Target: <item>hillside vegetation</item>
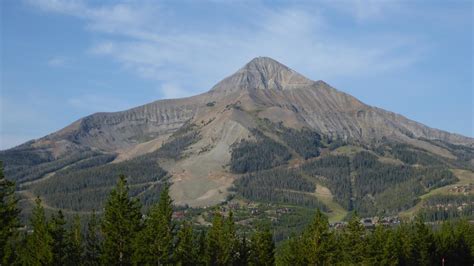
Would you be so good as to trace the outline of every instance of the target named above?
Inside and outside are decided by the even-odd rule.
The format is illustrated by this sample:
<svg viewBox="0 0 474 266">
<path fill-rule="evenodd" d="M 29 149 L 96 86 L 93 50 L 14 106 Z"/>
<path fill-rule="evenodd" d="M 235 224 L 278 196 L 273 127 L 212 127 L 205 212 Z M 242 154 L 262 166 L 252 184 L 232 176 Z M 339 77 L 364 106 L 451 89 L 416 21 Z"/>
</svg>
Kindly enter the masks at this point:
<svg viewBox="0 0 474 266">
<path fill-rule="evenodd" d="M 256 130 L 257 142 L 245 141 L 234 147 L 230 169 L 238 173 L 249 173 L 236 180 L 236 192 L 244 198 L 255 201 L 280 203 L 303 206 L 312 206 L 316 204 L 324 210 L 331 211 L 317 200 L 314 194 L 316 183 L 321 184 L 328 188 L 333 195 L 333 200 L 348 211 L 354 211 L 363 216 L 386 215 L 395 215 L 416 205 L 423 195 L 444 186 L 456 183 L 458 179 L 449 168 L 456 166 L 463 166 L 470 169 L 464 158 L 470 158 L 469 149 L 462 149 L 464 159 L 455 160 L 438 156 L 419 148 L 405 144 L 393 142 L 382 142 L 369 147 L 355 143 L 349 143 L 322 137 L 318 134 L 307 129 L 296 130 L 287 128 L 281 124 L 274 124 L 267 120 L 260 120 L 260 130 Z M 311 147 L 314 153 L 301 152 L 302 147 Z M 290 159 L 298 161 L 297 168 L 291 165 Z M 287 185 L 287 178 L 294 182 L 291 187 Z M 352 148 L 344 152 L 345 145 Z M 243 165 L 254 167 L 239 167 Z M 455 145 L 452 149 L 459 149 Z M 279 166 L 271 170 L 267 169 Z"/>
<path fill-rule="evenodd" d="M 304 230 L 279 243 L 275 243 L 273 227 L 266 222 L 254 227 L 249 234 L 243 234 L 240 226 L 235 223 L 233 211 L 223 212 L 215 209 L 212 215 L 212 223 L 205 227 L 193 224 L 186 220 L 173 218 L 174 212 L 167 185 L 162 191 L 158 202 L 151 207 L 146 214 L 142 213 L 140 200 L 130 196 L 130 188 L 124 175 L 120 177 L 116 185 L 108 194 L 102 215 L 93 212 L 86 220 L 76 216 L 69 221 L 61 211 L 47 217 L 41 199 L 36 199 L 32 217 L 26 225 L 27 233 L 21 233 L 13 182 L 6 180 L 0 164 L 0 197 L 0 211 L 3 215 L 0 221 L 0 259 L 4 265 L 178 265 L 382 265 L 436 265 L 444 261 L 457 265 L 471 265 L 474 261 L 474 226 L 465 220 L 452 223 L 447 222 L 435 229 L 425 223 L 421 215 L 410 222 L 399 224 L 396 228 L 379 225 L 374 230 L 367 230 L 355 214 L 343 228 L 331 228 L 325 215 L 316 209 L 311 221 Z"/>
<path fill-rule="evenodd" d="M 163 185 L 168 182 L 169 177 L 166 171 L 159 166 L 158 161 L 163 160 L 178 160 L 183 156 L 183 152 L 199 138 L 199 134 L 195 125 L 187 124 L 175 132 L 170 140 L 162 145 L 157 151 L 124 161 L 111 163 L 115 158 L 115 154 L 103 154 L 95 152 L 85 152 L 80 156 L 73 156 L 60 160 L 43 163 L 28 169 L 25 175 L 25 170 L 14 176 L 13 180 L 21 181 L 21 189 L 42 197 L 45 202 L 51 207 L 80 212 L 84 211 L 101 210 L 104 206 L 106 196 L 111 190 L 116 181 L 116 176 L 123 175 L 129 178 L 130 190 L 131 195 L 139 198 L 147 207 L 157 201 Z"/>
<path fill-rule="evenodd" d="M 325 135 L 305 127 L 297 129 L 288 127 L 281 123 L 275 123 L 254 113 L 251 117 L 255 122 L 256 127 L 250 130 L 249 136 L 238 141 L 230 147 L 230 162 L 212 175 L 233 174 L 235 181 L 229 198 L 235 197 L 256 202 L 278 204 L 284 206 L 296 206 L 310 209 L 319 208 L 333 217 L 342 217 L 344 213 L 357 212 L 360 216 L 391 215 L 406 212 L 416 207 L 417 211 L 427 205 L 420 205 L 423 196 L 459 181 L 451 168 L 472 170 L 473 149 L 440 141 L 422 140 L 458 157 L 444 157 L 425 149 L 405 143 L 386 140 L 366 144 L 350 139 Z M 106 194 L 110 192 L 116 176 L 122 174 L 129 177 L 130 194 L 141 199 L 145 206 L 151 206 L 157 199 L 164 183 L 173 183 L 173 176 L 167 173 L 160 165 L 171 166 L 188 159 L 209 152 L 213 145 L 200 146 L 198 154 L 191 148 L 202 139 L 201 129 L 209 124 L 196 125 L 188 121 L 171 135 L 157 150 L 125 161 L 115 162 L 116 154 L 89 150 L 77 151 L 56 160 L 49 151 L 27 149 L 25 145 L 9 153 L 1 152 L 0 159 L 5 159 L 6 173 L 18 182 L 23 193 L 30 201 L 33 194 L 42 197 L 49 207 L 81 212 L 103 209 Z M 328 189 L 331 196 L 321 201 L 316 192 L 318 185 Z M 458 217 L 453 214 L 438 217 Z M 466 210 L 458 215 L 465 217 Z M 223 193 L 217 190 L 216 195 Z M 240 107 L 240 112 L 246 111 Z"/>
<path fill-rule="evenodd" d="M 250 200 L 281 204 L 296 205 L 314 208 L 318 208 L 324 211 L 328 211 L 327 207 L 321 202 L 316 199 L 313 194 L 316 188 L 314 183 L 304 178 L 299 172 L 295 171 L 280 169 L 275 169 L 262 172 L 257 172 L 253 174 L 244 175 L 243 177 L 237 180 L 235 184 L 237 193 Z"/>
</svg>

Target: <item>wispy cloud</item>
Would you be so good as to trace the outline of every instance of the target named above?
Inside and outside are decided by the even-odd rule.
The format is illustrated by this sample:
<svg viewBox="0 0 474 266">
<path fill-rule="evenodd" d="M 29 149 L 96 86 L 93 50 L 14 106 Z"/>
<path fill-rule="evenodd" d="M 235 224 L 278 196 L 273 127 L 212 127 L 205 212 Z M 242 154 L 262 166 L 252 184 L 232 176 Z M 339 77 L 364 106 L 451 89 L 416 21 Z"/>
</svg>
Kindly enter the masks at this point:
<svg viewBox="0 0 474 266">
<path fill-rule="evenodd" d="M 110 34 L 124 35 L 141 39 L 147 39 L 154 40 L 157 36 L 151 30 L 158 25 L 149 23 L 156 20 L 156 13 L 158 9 L 157 5 L 141 1 L 112 4 L 92 7 L 86 1 L 76 0 L 26 0 L 29 4 L 47 12 L 53 12 L 61 14 L 68 15 L 83 19 L 86 21 L 88 29 Z"/>
<path fill-rule="evenodd" d="M 380 17 L 394 1 L 340 1 L 320 2 L 324 7 L 312 4 L 284 7 L 274 9 L 258 4 L 252 12 L 259 15 L 243 18 L 250 26 L 222 28 L 205 27 L 198 29 L 176 31 L 164 26 L 169 14 L 162 8 L 151 2 L 127 2 L 99 6 L 80 1 L 40 0 L 31 3 L 43 10 L 73 16 L 84 20 L 87 29 L 102 34 L 102 40 L 91 44 L 89 52 L 96 55 L 108 57 L 118 62 L 124 68 L 144 78 L 159 81 L 162 97 L 174 97 L 208 89 L 219 79 L 235 70 L 245 62 L 256 56 L 271 56 L 315 79 L 325 79 L 359 75 L 374 75 L 380 72 L 408 66 L 418 61 L 423 54 L 423 42 L 417 37 L 386 33 L 372 38 L 352 37 L 349 41 L 344 37 L 333 34 L 329 18 L 323 14 L 323 10 L 329 8 L 350 14 L 356 20 Z M 169 93 L 177 90 L 180 93 Z"/>
<path fill-rule="evenodd" d="M 55 67 L 61 67 L 65 66 L 68 61 L 69 60 L 65 57 L 61 56 L 53 56 L 55 57 L 51 57 L 47 62 L 48 66 Z"/>
<path fill-rule="evenodd" d="M 22 0 L 28 3 L 25 7 L 43 13 L 37 18 L 51 22 L 60 21 L 66 23 L 55 33 L 60 34 L 79 21 L 85 31 L 73 38 L 67 37 L 63 44 L 69 49 L 43 49 L 38 44 L 39 63 L 32 58 L 11 65 L 31 64 L 58 68 L 65 75 L 59 77 L 51 71 L 50 78 L 26 76 L 29 81 L 43 87 L 30 96 L 23 91 L 30 91 L 22 81 L 2 86 L 11 93 L 2 93 L 10 99 L 0 100 L 0 147 L 11 146 L 29 138 L 38 137 L 60 128 L 75 119 L 96 111 L 117 111 L 160 98 L 184 97 L 207 90 L 220 79 L 232 73 L 252 58 L 258 56 L 270 56 L 313 79 L 323 79 L 338 86 L 356 81 L 379 80 L 379 84 L 386 85 L 382 81 L 400 70 L 417 77 L 401 85 L 416 81 L 426 87 L 428 77 L 436 84 L 440 79 L 431 75 L 443 73 L 453 81 L 463 76 L 449 71 L 454 61 L 438 60 L 439 55 L 458 60 L 462 55 L 453 50 L 469 41 L 452 40 L 452 37 L 470 36 L 468 29 L 472 28 L 471 4 L 427 4 L 423 1 L 376 0 L 329 0 L 268 3 L 264 1 L 204 1 L 198 2 L 136 0 L 103 1 L 85 0 Z M 361 82 L 353 86 L 358 90 L 380 91 L 378 86 L 366 86 Z M 444 71 L 429 72 L 433 66 L 447 61 Z M 405 96 L 426 91 L 405 89 L 399 93 Z M 377 94 L 370 93 L 367 103 L 378 104 Z M 44 14 L 64 16 L 61 20 L 47 20 Z M 128 72 L 142 80 L 124 76 L 114 80 L 115 75 L 122 75 Z M 21 69 L 17 76 L 21 79 L 28 72 Z M 32 44 L 36 41 L 36 34 L 30 34 Z M 71 84 L 78 79 L 91 81 Z M 470 68 L 457 66 L 461 71 Z M 75 49 L 84 49 L 85 54 Z M 453 42 L 445 46 L 444 41 Z M 19 31 L 23 37 L 28 34 Z M 10 47 L 9 54 L 15 51 Z M 47 55 L 41 53 L 54 51 Z"/>
<path fill-rule="evenodd" d="M 191 93 L 175 84 L 171 83 L 164 83 L 158 90 L 163 96 L 163 97 L 168 99 L 179 98 L 190 96 L 191 96 Z"/>
<path fill-rule="evenodd" d="M 326 0 L 325 3 L 327 5 L 331 8 L 335 9 L 352 17 L 359 22 L 370 20 L 383 18 L 388 12 L 392 12 L 399 8 L 399 1 L 393 0 L 335 0 L 337 1 L 330 0 Z"/>
</svg>

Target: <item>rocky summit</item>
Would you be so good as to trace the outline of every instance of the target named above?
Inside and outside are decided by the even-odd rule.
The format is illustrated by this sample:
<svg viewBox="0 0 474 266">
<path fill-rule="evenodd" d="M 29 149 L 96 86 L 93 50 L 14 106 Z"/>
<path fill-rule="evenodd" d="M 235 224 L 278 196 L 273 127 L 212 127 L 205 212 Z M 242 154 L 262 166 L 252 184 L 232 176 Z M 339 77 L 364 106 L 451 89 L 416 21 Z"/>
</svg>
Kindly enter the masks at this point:
<svg viewBox="0 0 474 266">
<path fill-rule="evenodd" d="M 163 184 L 171 184 L 171 195 L 176 205 L 203 207 L 226 202 L 235 197 L 251 201 L 281 203 L 305 206 L 325 206 L 329 213 L 346 212 L 352 210 L 370 214 L 381 211 L 396 213 L 412 209 L 419 201 L 419 197 L 428 193 L 433 189 L 453 185 L 461 180 L 472 179 L 474 139 L 432 128 L 395 113 L 367 105 L 321 80 L 313 81 L 271 58 L 259 57 L 252 60 L 235 73 L 219 82 L 207 92 L 187 98 L 160 100 L 121 112 L 97 113 L 87 116 L 56 132 L 0 153 L 0 160 L 4 161 L 6 174 L 16 181 L 26 202 L 34 196 L 41 196 L 49 208 L 61 208 L 75 212 L 99 209 L 119 174 L 127 175 L 132 188 L 131 193 L 147 204 L 155 202 Z M 412 185 L 421 183 L 416 192 L 407 202 L 389 205 L 387 198 L 398 193 L 393 189 L 412 191 Z M 359 163 L 377 168 L 366 173 L 358 167 Z M 377 187 L 372 189 L 372 182 L 377 182 Z"/>
</svg>

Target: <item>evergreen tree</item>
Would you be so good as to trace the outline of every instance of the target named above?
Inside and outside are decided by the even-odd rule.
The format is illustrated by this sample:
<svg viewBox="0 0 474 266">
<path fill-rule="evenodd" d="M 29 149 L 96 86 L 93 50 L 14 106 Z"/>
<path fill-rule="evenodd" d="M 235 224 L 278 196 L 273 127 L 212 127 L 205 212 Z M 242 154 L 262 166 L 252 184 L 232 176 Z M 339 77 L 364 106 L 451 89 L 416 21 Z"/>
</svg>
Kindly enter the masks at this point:
<svg viewBox="0 0 474 266">
<path fill-rule="evenodd" d="M 364 261 L 366 253 L 366 245 L 364 237 L 365 233 L 365 227 L 361 224 L 357 215 L 354 215 L 348 223 L 347 227 L 344 229 L 343 236 L 343 247 L 344 247 L 343 251 L 346 258 L 346 262 L 354 264 L 360 264 Z"/>
<path fill-rule="evenodd" d="M 405 265 L 401 263 L 400 262 L 400 258 L 404 256 L 403 255 L 401 250 L 400 239 L 399 240 L 398 235 L 393 229 L 386 234 L 386 238 L 384 243 L 381 247 L 383 253 L 379 262 L 383 265 L 393 266 L 400 265 Z M 378 261 L 370 261 L 374 262 L 374 265 L 376 265 Z"/>
<path fill-rule="evenodd" d="M 233 212 L 229 210 L 228 218 L 224 219 L 223 232 L 223 238 L 221 243 L 223 243 L 223 251 L 222 262 L 225 263 L 232 264 L 238 259 L 239 241 L 236 233 L 235 224 L 233 217 Z"/>
<path fill-rule="evenodd" d="M 53 258 L 52 265 L 65 265 L 66 263 L 67 250 L 66 231 L 65 224 L 66 226 L 66 221 L 63 214 L 61 210 L 59 210 L 56 215 L 53 215 L 49 223 L 49 231 L 51 236 L 53 240 L 52 246 Z"/>
<path fill-rule="evenodd" d="M 386 228 L 385 227 L 381 225 L 377 225 L 374 231 L 370 234 L 368 238 L 367 255 L 368 259 L 367 263 L 373 265 L 377 264 L 377 262 L 381 262 L 383 259 L 384 252 L 384 248 L 383 248 L 388 237 Z"/>
<path fill-rule="evenodd" d="M 334 237 L 332 233 L 329 229 L 329 223 L 327 217 L 318 209 L 314 218 L 310 225 L 306 228 L 302 235 L 302 239 L 301 241 L 302 245 L 301 248 L 307 263 L 313 265 L 322 265 L 331 264 L 333 260 L 333 256 L 335 251 Z"/>
<path fill-rule="evenodd" d="M 454 233 L 456 242 L 456 256 L 457 260 L 454 260 L 460 265 L 474 265 L 474 225 L 465 219 L 461 219 L 463 220 L 458 221 L 454 229 Z"/>
<path fill-rule="evenodd" d="M 237 261 L 238 257 L 238 240 L 236 235 L 232 212 L 229 213 L 229 217 L 226 219 L 219 213 L 215 212 L 212 226 L 208 233 L 207 246 L 207 265 L 230 265 Z"/>
<path fill-rule="evenodd" d="M 247 265 L 249 264 L 250 254 L 250 247 L 247 239 L 245 235 L 244 235 L 241 240 L 239 246 L 238 257 L 235 263 L 237 265 Z"/>
<path fill-rule="evenodd" d="M 197 256 L 197 251 L 194 242 L 194 238 L 193 231 L 191 225 L 185 222 L 182 226 L 177 235 L 178 239 L 177 244 L 174 251 L 175 263 L 178 265 L 196 265 L 198 261 Z"/>
<path fill-rule="evenodd" d="M 258 265 L 267 266 L 275 264 L 274 251 L 275 253 L 275 246 L 273 240 L 273 236 L 268 226 L 261 226 L 254 234 L 251 239 L 249 265 Z"/>
<path fill-rule="evenodd" d="M 15 260 L 15 255 L 16 245 L 18 241 L 18 227 L 20 226 L 18 216 L 20 211 L 17 207 L 17 199 L 14 194 L 15 190 L 15 183 L 5 178 L 3 171 L 3 162 L 0 160 L 0 263 L 2 260 L 4 264 L 8 264 L 13 260 Z"/>
<path fill-rule="evenodd" d="M 457 249 L 456 244 L 456 238 L 452 224 L 452 223 L 448 222 L 444 222 L 435 237 L 436 244 L 437 248 L 435 261 L 439 262 L 445 260 L 449 264 L 456 262 L 457 258 L 456 249 Z M 461 263 L 454 263 L 457 265 L 464 265 Z"/>
<path fill-rule="evenodd" d="M 139 234 L 135 242 L 136 250 L 133 258 L 135 264 L 153 264 L 157 265 L 164 264 L 169 264 L 172 262 L 173 236 L 173 230 L 172 215 L 173 211 L 172 206 L 172 200 L 169 195 L 169 188 L 165 187 L 160 195 L 160 199 L 157 205 L 152 206 L 147 218 L 145 220 L 145 227 Z"/>
<path fill-rule="evenodd" d="M 310 224 L 305 229 L 300 236 L 291 238 L 290 240 L 286 242 L 281 250 L 281 254 L 278 255 L 278 260 L 279 264 L 306 265 L 327 265 L 334 264 L 337 260 L 342 258 L 336 256 L 338 250 L 334 233 L 329 228 L 329 223 L 326 216 L 318 209 L 314 218 Z"/>
<path fill-rule="evenodd" d="M 206 231 L 202 230 L 201 230 L 198 237 L 197 244 L 197 260 L 198 260 L 196 264 L 199 265 L 206 265 L 207 259 L 207 238 Z"/>
<path fill-rule="evenodd" d="M 435 235 L 436 256 L 432 263 L 438 263 L 444 260 L 447 265 L 472 265 L 474 262 L 471 254 L 471 250 L 474 246 L 470 245 L 468 240 L 474 232 L 474 226 L 470 225 L 466 220 L 462 220 L 455 224 L 451 222 L 444 222 L 441 227 L 441 228 Z"/>
<path fill-rule="evenodd" d="M 414 243 L 412 238 L 413 232 L 411 224 L 403 222 L 395 229 L 396 238 L 399 246 L 398 259 L 400 265 L 412 265 L 416 264 L 416 258 L 413 251 L 416 247 Z"/>
<path fill-rule="evenodd" d="M 35 202 L 35 206 L 32 212 L 31 224 L 33 232 L 27 236 L 26 241 L 26 246 L 24 247 L 23 254 L 20 256 L 21 264 L 26 265 L 50 265 L 53 260 L 53 253 L 52 249 L 53 239 L 50 234 L 48 230 L 48 226 L 45 215 L 43 207 L 42 207 L 40 198 L 38 197 Z"/>
<path fill-rule="evenodd" d="M 67 265 L 80 265 L 82 261 L 82 255 L 83 251 L 82 240 L 81 227 L 80 218 L 77 214 L 74 218 L 73 223 L 69 230 L 67 234 Z"/>
<path fill-rule="evenodd" d="M 87 231 L 85 239 L 84 260 L 85 265 L 95 266 L 100 264 L 101 246 L 101 240 L 99 234 L 99 223 L 96 214 L 94 210 L 88 223 Z"/>
<path fill-rule="evenodd" d="M 284 242 L 279 250 L 279 254 L 277 254 L 277 265 L 307 265 L 306 254 L 303 254 L 302 247 L 303 246 L 302 241 L 302 237 L 292 235 L 288 240 Z"/>
<path fill-rule="evenodd" d="M 104 238 L 102 256 L 102 262 L 107 265 L 127 265 L 131 264 L 131 259 L 133 252 L 132 242 L 141 226 L 141 214 L 140 209 L 141 207 L 139 201 L 135 199 L 130 199 L 128 193 L 129 189 L 127 185 L 125 176 L 121 175 L 116 187 L 111 192 L 105 206 L 104 217 L 102 223 L 102 231 Z"/>
<path fill-rule="evenodd" d="M 220 213 L 215 213 L 213 219 L 212 226 L 208 232 L 207 237 L 207 246 L 206 251 L 207 261 L 206 265 L 218 265 L 218 260 L 222 253 L 220 244 L 222 236 L 222 228 L 223 224 L 222 217 Z"/>
<path fill-rule="evenodd" d="M 432 233 L 429 227 L 424 223 L 424 218 L 420 215 L 415 216 L 414 231 L 414 256 L 418 265 L 431 265 L 432 263 L 431 259 L 434 255 L 434 241 Z"/>
</svg>

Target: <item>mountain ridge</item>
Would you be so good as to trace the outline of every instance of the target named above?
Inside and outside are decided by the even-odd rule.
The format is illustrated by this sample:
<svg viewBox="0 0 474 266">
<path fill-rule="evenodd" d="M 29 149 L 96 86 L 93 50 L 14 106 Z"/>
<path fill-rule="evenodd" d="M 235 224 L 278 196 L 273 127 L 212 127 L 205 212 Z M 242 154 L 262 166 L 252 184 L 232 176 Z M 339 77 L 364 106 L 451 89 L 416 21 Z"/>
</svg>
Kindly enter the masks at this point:
<svg viewBox="0 0 474 266">
<path fill-rule="evenodd" d="M 370 111 L 371 115 L 382 113 L 389 116 L 393 121 L 401 120 L 408 126 L 407 131 L 412 133 L 417 137 L 439 139 L 465 145 L 474 145 L 474 139 L 458 134 L 432 128 L 409 119 L 401 115 L 380 108 L 367 105 L 361 102 L 352 96 L 335 89 L 322 80 L 312 81 L 308 79 L 282 64 L 268 57 L 257 57 L 252 60 L 234 74 L 224 79 L 212 87 L 210 91 L 194 96 L 184 98 L 159 100 L 123 111 L 95 113 L 78 120 L 58 131 L 39 139 L 65 136 L 72 130 L 87 131 L 97 123 L 103 121 L 109 124 L 119 123 L 126 120 L 130 121 L 143 122 L 149 126 L 148 131 L 154 132 L 153 127 L 160 133 L 168 130 L 172 131 L 183 125 L 185 120 L 192 119 L 199 106 L 223 98 L 228 97 L 232 94 L 241 94 L 236 97 L 241 97 L 246 90 L 250 90 L 250 97 L 268 104 L 268 93 L 254 92 L 260 89 L 288 90 L 295 89 L 324 91 L 323 100 L 331 100 L 331 107 L 337 111 L 341 111 L 341 104 L 337 105 L 337 100 L 351 107 L 350 111 L 358 112 L 359 117 L 366 111 Z M 106 149 L 111 140 L 107 138 L 104 144 L 100 144 L 99 148 Z M 284 97 L 295 97 L 290 93 L 284 92 Z M 318 126 L 317 129 L 325 131 L 323 127 Z M 86 142 L 93 146 L 94 143 Z M 80 133 L 77 137 L 81 138 Z M 335 130 L 326 130 L 330 132 Z M 74 138 L 70 140 L 78 140 Z"/>
<path fill-rule="evenodd" d="M 420 160 L 429 155 L 451 164 L 463 156 L 460 150 L 467 149 L 467 159 L 471 158 L 470 150 L 474 145 L 474 139 L 431 128 L 395 113 L 367 105 L 350 95 L 336 89 L 323 81 L 313 81 L 271 58 L 258 56 L 235 73 L 223 79 L 205 93 L 185 98 L 156 101 L 124 111 L 109 113 L 96 113 L 80 119 L 60 130 L 37 140 L 31 141 L 12 149 L 0 152 L 0 159 L 8 162 L 6 170 L 21 184 L 33 180 L 40 180 L 46 175 L 52 175 L 45 184 L 61 183 L 66 174 L 59 174 L 72 165 L 86 165 L 84 170 L 78 167 L 79 171 L 115 171 L 147 167 L 152 162 L 165 170 L 171 184 L 171 194 L 176 204 L 196 207 L 214 205 L 226 200 L 228 196 L 234 194 L 230 190 L 240 175 L 233 170 L 239 150 L 246 150 L 275 149 L 267 155 L 281 154 L 273 158 L 275 163 L 265 167 L 272 167 L 284 164 L 300 164 L 305 162 L 307 156 L 317 156 L 321 153 L 330 152 L 331 142 L 339 141 L 367 149 L 377 146 L 387 149 L 388 154 L 398 160 L 394 152 L 401 147 L 383 144 L 388 140 L 410 146 L 401 152 L 405 154 L 415 153 Z M 143 169 L 143 183 L 139 186 L 155 182 L 153 174 Z M 474 159 L 463 164 L 474 165 Z M 240 161 L 249 159 L 243 154 Z M 100 186 L 108 186 L 110 180 L 104 183 Z M 98 160 L 105 165 L 95 165 Z M 466 148 L 456 148 L 456 144 Z M 43 189 L 41 194 L 51 189 Z M 79 193 L 77 197 L 85 197 Z"/>
</svg>

